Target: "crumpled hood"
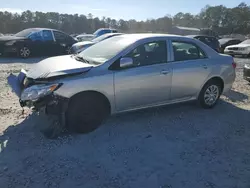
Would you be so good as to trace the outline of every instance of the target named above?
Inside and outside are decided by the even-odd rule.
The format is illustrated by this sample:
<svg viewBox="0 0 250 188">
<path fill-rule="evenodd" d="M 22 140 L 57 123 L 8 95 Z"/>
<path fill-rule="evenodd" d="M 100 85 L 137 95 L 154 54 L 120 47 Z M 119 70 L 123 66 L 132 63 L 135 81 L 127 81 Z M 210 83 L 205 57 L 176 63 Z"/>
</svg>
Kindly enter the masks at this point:
<svg viewBox="0 0 250 188">
<path fill-rule="evenodd" d="M 239 48 L 243 47 L 241 48 L 246 47 L 250 47 L 250 44 L 236 44 L 238 45 L 233 45 L 227 46 L 227 48 L 238 47 L 238 48 L 241 47 Z"/>
<path fill-rule="evenodd" d="M 11 36 L 2 36 L 1 38 L 0 36 L 0 41 L 5 41 L 16 40 L 20 40 L 27 39 L 25 37 L 21 37 Z"/>
<path fill-rule="evenodd" d="M 79 42 L 75 43 L 72 47 L 77 47 L 82 46 L 95 44 L 94 43 L 93 41 L 82 41 L 84 42 Z"/>
<path fill-rule="evenodd" d="M 89 70 L 94 66 L 89 64 L 88 64 L 75 60 L 73 56 L 71 55 L 63 55 L 65 56 L 60 56 L 48 58 L 43 60 L 36 64 L 28 71 L 26 76 L 29 78 L 36 79 L 40 79 L 49 78 L 57 76 L 67 75 L 72 74 L 81 73 L 85 72 Z"/>
</svg>

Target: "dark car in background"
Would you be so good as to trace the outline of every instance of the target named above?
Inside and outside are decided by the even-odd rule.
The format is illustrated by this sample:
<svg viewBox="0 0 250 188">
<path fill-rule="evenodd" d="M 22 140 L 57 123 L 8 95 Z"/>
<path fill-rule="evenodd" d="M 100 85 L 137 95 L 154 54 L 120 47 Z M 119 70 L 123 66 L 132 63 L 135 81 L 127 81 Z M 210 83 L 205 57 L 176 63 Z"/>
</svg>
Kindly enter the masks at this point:
<svg viewBox="0 0 250 188">
<path fill-rule="evenodd" d="M 186 37 L 188 37 L 192 38 L 197 39 L 209 46 L 216 51 L 220 53 L 221 51 L 220 43 L 219 42 L 217 38 L 212 36 L 200 35 L 189 35 Z"/>
<path fill-rule="evenodd" d="M 58 55 L 69 54 L 72 45 L 77 42 L 74 38 L 61 31 L 56 30 L 52 29 L 42 28 L 30 28 L 22 31 L 12 36 L 6 36 L 0 37 L 0 54 L 4 55 L 13 54 L 17 55 L 23 58 L 27 58 L 33 55 Z"/>
<path fill-rule="evenodd" d="M 241 43 L 242 41 L 242 40 L 234 38 L 221 38 L 223 39 L 219 39 L 219 41 L 221 48 L 221 52 L 223 53 L 226 47 L 231 45 L 235 45 Z"/>
</svg>

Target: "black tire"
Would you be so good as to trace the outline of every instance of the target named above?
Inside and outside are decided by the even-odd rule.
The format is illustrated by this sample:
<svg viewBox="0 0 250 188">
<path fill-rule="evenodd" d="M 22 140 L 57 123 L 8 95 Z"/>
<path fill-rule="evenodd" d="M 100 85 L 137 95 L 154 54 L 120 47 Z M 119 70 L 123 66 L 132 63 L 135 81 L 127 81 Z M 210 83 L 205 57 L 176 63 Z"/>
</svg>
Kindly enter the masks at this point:
<svg viewBox="0 0 250 188">
<path fill-rule="evenodd" d="M 208 81 L 203 87 L 199 95 L 198 100 L 199 104 L 204 108 L 206 109 L 213 108 L 217 103 L 219 99 L 222 92 L 222 85 L 219 81 L 215 80 L 210 80 L 212 81 Z M 213 93 L 212 91 L 210 95 L 208 91 L 211 90 L 209 91 L 214 90 L 211 88 L 216 88 L 216 94 L 211 94 Z M 208 98 L 209 95 L 213 100 L 208 100 L 209 96 Z M 215 96 L 213 97 L 210 96 Z"/>
<path fill-rule="evenodd" d="M 27 58 L 30 57 L 31 53 L 30 47 L 29 49 L 27 46 L 23 46 L 18 49 L 18 53 L 19 57 L 23 58 Z"/>
<path fill-rule="evenodd" d="M 93 131 L 99 127 L 103 122 L 109 114 L 109 110 L 107 102 L 103 99 L 103 97 L 97 94 L 93 93 L 88 93 L 84 94 L 80 94 L 74 97 L 71 100 L 69 104 L 68 108 L 66 112 L 66 126 L 68 130 L 72 132 L 83 133 L 88 133 Z"/>
</svg>

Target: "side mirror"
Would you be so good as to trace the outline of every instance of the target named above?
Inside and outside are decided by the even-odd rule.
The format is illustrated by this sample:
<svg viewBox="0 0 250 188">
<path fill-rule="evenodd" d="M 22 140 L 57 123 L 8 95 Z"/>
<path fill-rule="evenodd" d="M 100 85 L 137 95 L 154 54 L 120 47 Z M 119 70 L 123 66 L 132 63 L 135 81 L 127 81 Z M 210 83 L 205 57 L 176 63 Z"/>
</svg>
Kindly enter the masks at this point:
<svg viewBox="0 0 250 188">
<path fill-rule="evenodd" d="M 128 57 L 124 57 L 126 58 L 121 58 L 120 61 L 120 66 L 121 68 L 125 68 L 133 66 L 133 59 Z"/>
</svg>

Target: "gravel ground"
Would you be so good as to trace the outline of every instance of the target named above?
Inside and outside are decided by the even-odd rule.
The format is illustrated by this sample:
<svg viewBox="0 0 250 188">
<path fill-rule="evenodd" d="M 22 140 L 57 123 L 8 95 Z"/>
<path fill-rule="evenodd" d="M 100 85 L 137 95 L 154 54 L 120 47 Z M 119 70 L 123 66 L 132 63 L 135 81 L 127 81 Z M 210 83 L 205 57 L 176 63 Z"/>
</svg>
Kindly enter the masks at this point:
<svg viewBox="0 0 250 188">
<path fill-rule="evenodd" d="M 73 187 L 96 188 L 133 188 L 137 187 L 150 188 L 201 188 L 205 187 L 212 188 L 220 187 L 225 188 L 245 188 L 250 187 L 250 91 L 250 86 L 242 78 L 242 66 L 250 61 L 249 59 L 234 59 L 238 63 L 237 72 L 237 78 L 232 89 L 219 103 L 213 110 L 204 110 L 191 103 L 170 106 L 129 113 L 109 118 L 105 124 L 93 133 L 86 135 L 66 135 L 54 140 L 46 139 L 40 130 L 52 123 L 44 114 L 39 116 L 30 113 L 28 109 L 22 110 L 19 106 L 17 97 L 11 91 L 6 82 L 6 78 L 10 72 L 17 72 L 22 68 L 29 67 L 32 63 L 36 63 L 39 59 L 22 60 L 18 59 L 0 59 L 0 184 L 0 188 L 37 187 L 35 188 L 54 187 L 68 188 Z"/>
</svg>

